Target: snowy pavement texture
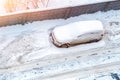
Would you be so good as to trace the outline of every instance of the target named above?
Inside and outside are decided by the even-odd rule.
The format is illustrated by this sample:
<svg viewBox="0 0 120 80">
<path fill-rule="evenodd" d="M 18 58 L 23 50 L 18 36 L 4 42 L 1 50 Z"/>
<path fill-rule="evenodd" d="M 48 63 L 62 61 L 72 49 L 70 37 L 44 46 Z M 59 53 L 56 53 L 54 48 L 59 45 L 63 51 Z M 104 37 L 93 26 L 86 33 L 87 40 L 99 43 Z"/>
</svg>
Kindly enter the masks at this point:
<svg viewBox="0 0 120 80">
<path fill-rule="evenodd" d="M 120 10 L 113 10 L 106 12 L 99 12 L 92 14 L 87 14 L 75 17 L 72 17 L 66 20 L 62 19 L 50 20 L 41 21 L 30 23 L 23 25 L 16 25 L 4 27 L 0 28 L 0 78 L 2 80 L 53 80 L 59 79 L 59 80 L 63 79 L 67 80 L 104 80 L 113 80 L 113 76 L 117 80 L 116 77 L 118 77 L 119 79 L 120 73 L 119 74 L 120 66 L 120 36 Z M 78 21 L 82 21 L 85 20 L 98 20 L 102 21 L 106 32 L 104 37 L 101 41 L 87 44 L 84 44 L 69 48 L 58 48 L 53 45 L 49 39 L 49 35 L 52 29 L 55 27 Z"/>
</svg>

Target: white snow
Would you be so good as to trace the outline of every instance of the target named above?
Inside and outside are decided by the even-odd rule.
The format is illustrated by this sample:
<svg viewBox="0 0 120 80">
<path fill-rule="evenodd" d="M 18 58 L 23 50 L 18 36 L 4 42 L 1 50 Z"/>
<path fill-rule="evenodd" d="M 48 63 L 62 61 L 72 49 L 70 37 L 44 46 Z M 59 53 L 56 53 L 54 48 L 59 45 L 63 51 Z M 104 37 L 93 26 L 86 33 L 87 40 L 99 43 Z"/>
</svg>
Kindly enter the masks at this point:
<svg viewBox="0 0 120 80">
<path fill-rule="evenodd" d="M 57 41 L 61 43 L 68 43 L 72 42 L 72 41 L 77 39 L 78 37 L 79 36 L 85 35 L 84 36 L 86 35 L 84 34 L 93 33 L 98 33 L 99 31 L 98 37 L 99 35 L 99 34 L 103 34 L 104 30 L 103 26 L 101 22 L 96 20 L 92 20 L 90 21 L 82 21 L 76 22 L 66 25 L 58 27 L 53 30 L 54 35 Z"/>
<path fill-rule="evenodd" d="M 24 26 L 22 25 L 16 25 L 4 27 L 1 27 L 0 30 L 0 71 L 4 70 L 4 68 L 12 68 L 16 67 L 16 70 L 22 69 L 26 70 L 29 69 L 36 68 L 36 66 L 35 64 L 40 62 L 41 64 L 37 66 L 40 66 L 47 65 L 53 62 L 58 64 L 59 65 L 54 64 L 53 66 L 51 65 L 44 70 L 43 72 L 45 75 L 57 72 L 58 73 L 59 71 L 63 71 L 75 69 L 96 65 L 98 65 L 112 63 L 119 61 L 120 54 L 119 56 L 120 39 L 118 36 L 117 38 L 117 42 L 114 38 L 119 35 L 120 35 L 119 30 L 120 32 L 120 24 L 116 25 L 110 25 L 110 23 L 114 21 L 120 23 L 120 10 L 110 10 L 112 11 L 104 12 L 99 12 L 92 14 L 86 14 L 79 16 L 70 18 L 66 20 L 62 19 L 50 20 L 41 21 L 25 24 Z M 99 20 L 103 23 L 106 33 L 105 37 L 100 41 L 98 42 L 87 44 L 79 45 L 74 47 L 68 48 L 58 48 L 53 45 L 49 39 L 49 34 L 55 26 L 56 27 L 62 26 L 64 25 L 75 22 L 80 21 L 84 21 L 86 20 Z M 8 72 L 2 76 L 7 76 L 6 78 L 7 80 L 11 80 L 13 77 L 13 80 L 19 80 L 19 78 L 23 80 L 26 79 L 26 77 L 23 76 L 23 73 L 19 72 L 19 74 L 15 73 L 9 74 L 9 70 Z M 69 57 L 70 59 L 76 55 L 78 54 L 81 55 L 88 55 L 85 57 L 83 56 L 82 58 L 78 59 L 78 63 L 76 62 L 76 58 L 74 58 L 74 61 L 70 60 L 68 61 L 70 62 L 64 62 L 63 60 L 63 64 L 61 63 L 63 59 L 63 57 Z M 33 79 L 37 74 L 37 76 L 41 74 L 40 73 L 36 74 L 33 73 L 34 71 L 33 69 L 33 72 L 31 71 L 26 71 L 25 70 L 24 75 L 27 75 L 27 78 L 28 78 L 32 78 L 30 76 L 31 73 Z M 87 57 L 92 53 L 96 53 L 94 52 L 102 53 L 102 54 L 95 56 Z M 107 49 L 113 49 L 110 53 L 108 53 Z M 26 65 L 26 67 L 18 68 L 19 66 L 23 66 Z M 73 64 L 76 66 L 71 66 Z M 3 79 L 4 78 L 0 76 L 0 78 L 2 78 Z M 118 47 L 115 50 L 114 48 Z M 39 73 L 39 70 L 35 70 L 38 71 Z M 81 63 L 79 63 L 80 60 Z M 29 62 L 30 66 L 28 64 Z M 102 51 L 105 50 L 107 51 Z M 110 60 L 109 58 L 110 56 Z"/>
<path fill-rule="evenodd" d="M 49 33 L 52 29 L 52 28 L 56 26 L 57 27 L 71 23 L 79 21 L 88 20 L 94 20 L 96 19 L 102 21 L 102 22 L 107 30 L 109 31 L 116 28 L 112 27 L 114 28 L 109 27 L 109 22 L 115 20 L 119 22 L 120 17 L 119 14 L 120 11 L 119 10 L 117 11 L 110 11 L 105 13 L 101 12 L 98 12 L 94 14 L 86 15 L 88 14 L 75 17 L 65 20 L 63 19 L 52 20 L 40 21 L 32 23 L 26 24 L 24 26 L 20 25 L 16 25 L 5 27 L 0 28 L 0 44 L 1 44 L 0 48 L 1 58 L 0 63 L 1 63 L 0 67 L 3 68 L 11 65 L 12 67 L 11 63 L 15 64 L 13 65 L 20 64 L 18 60 L 20 56 L 20 63 L 21 61 L 24 63 L 34 61 L 43 57 L 48 56 L 52 56 L 52 54 L 62 55 L 71 53 L 75 53 L 76 52 L 88 50 L 97 48 L 104 47 L 113 43 L 113 42 L 108 43 L 110 44 L 106 44 L 106 39 L 105 41 L 103 40 L 97 43 L 88 44 L 75 46 L 76 47 L 67 48 L 69 49 L 64 48 L 60 49 L 61 48 L 56 48 L 51 42 L 49 39 Z M 14 61 L 12 58 L 13 54 L 16 57 Z M 111 38 L 113 36 L 108 35 L 108 37 L 110 37 Z M 100 31 L 102 28 L 103 27 L 100 27 Z M 9 59 L 9 61 L 7 61 L 5 60 Z M 113 17 L 108 17 L 111 16 Z M 3 63 L 4 60 L 5 62 Z M 118 38 L 117 40 L 119 40 Z M 117 42 L 116 43 L 117 45 Z M 7 56 L 8 55 L 10 56 Z"/>
</svg>

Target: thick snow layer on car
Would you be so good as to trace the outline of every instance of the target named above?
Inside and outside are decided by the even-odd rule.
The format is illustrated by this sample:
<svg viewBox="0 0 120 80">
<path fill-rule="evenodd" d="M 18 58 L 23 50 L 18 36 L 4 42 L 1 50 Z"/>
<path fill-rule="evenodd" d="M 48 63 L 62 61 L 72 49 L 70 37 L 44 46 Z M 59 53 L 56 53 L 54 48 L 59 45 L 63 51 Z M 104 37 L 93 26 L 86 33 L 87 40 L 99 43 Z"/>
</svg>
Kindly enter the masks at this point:
<svg viewBox="0 0 120 80">
<path fill-rule="evenodd" d="M 55 38 L 58 42 L 60 42 L 61 44 L 64 44 L 64 43 L 70 43 L 70 42 L 74 42 L 74 40 L 82 41 L 77 43 L 81 43 L 87 41 L 85 39 L 87 39 L 89 41 L 89 40 L 95 40 L 95 39 L 98 39 L 99 40 L 102 37 L 98 35 L 103 35 L 104 29 L 102 23 L 100 21 L 97 21 L 97 20 L 91 20 L 91 21 L 79 21 L 79 22 L 75 22 L 70 24 L 58 27 L 53 30 L 53 34 L 54 34 Z M 91 35 L 91 33 L 94 33 L 94 35 L 93 35 L 94 37 L 91 36 L 93 39 L 89 38 L 89 35 Z M 82 38 L 82 36 L 86 36 L 86 37 L 84 37 Z M 95 34 L 97 34 L 97 36 L 95 36 Z M 88 37 L 88 38 L 85 38 Z M 87 36 L 88 35 L 88 36 Z M 98 37 L 97 37 L 98 36 Z M 78 40 L 79 39 L 79 40 Z"/>
</svg>

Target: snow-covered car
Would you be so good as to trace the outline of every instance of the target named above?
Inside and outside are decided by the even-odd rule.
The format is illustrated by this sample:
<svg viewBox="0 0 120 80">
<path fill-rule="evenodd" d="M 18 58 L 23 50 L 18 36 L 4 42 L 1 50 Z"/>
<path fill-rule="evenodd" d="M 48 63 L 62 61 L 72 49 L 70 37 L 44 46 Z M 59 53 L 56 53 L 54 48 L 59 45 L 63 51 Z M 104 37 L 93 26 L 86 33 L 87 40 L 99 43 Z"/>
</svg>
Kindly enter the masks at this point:
<svg viewBox="0 0 120 80">
<path fill-rule="evenodd" d="M 72 23 L 62 26 L 59 27 L 55 27 L 52 31 L 50 35 L 50 38 L 54 45 L 56 45 L 58 47 L 68 47 L 80 44 L 86 43 L 93 42 L 101 40 L 104 34 L 104 28 L 102 22 L 97 20 L 91 20 L 89 21 L 81 21 Z"/>
</svg>

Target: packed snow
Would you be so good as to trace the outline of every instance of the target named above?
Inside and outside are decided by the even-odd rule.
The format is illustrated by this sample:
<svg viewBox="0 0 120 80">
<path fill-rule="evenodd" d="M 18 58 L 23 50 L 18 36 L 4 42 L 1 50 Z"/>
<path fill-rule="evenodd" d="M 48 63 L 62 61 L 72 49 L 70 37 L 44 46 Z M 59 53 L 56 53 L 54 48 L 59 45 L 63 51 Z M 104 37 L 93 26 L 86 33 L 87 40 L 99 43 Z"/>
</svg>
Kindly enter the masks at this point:
<svg viewBox="0 0 120 80">
<path fill-rule="evenodd" d="M 49 35 L 52 29 L 52 28 L 63 25 L 73 22 L 84 20 L 91 20 L 96 19 L 102 21 L 105 27 L 106 30 L 106 27 L 108 31 L 111 32 L 111 30 L 116 29 L 113 27 L 114 28 L 109 27 L 109 23 L 115 20 L 119 22 L 119 10 L 117 11 L 112 11 L 104 13 L 102 12 L 98 12 L 94 14 L 88 15 L 84 15 L 76 17 L 71 18 L 66 20 L 62 19 L 56 20 L 50 20 L 42 21 L 31 23 L 25 24 L 24 26 L 20 25 L 16 25 L 4 27 L 0 28 L 0 45 L 1 43 L 0 49 L 1 57 L 0 64 L 1 62 L 0 68 L 9 67 L 13 65 L 17 65 L 21 64 L 21 62 L 26 63 L 24 62 L 28 62 L 32 60 L 34 60 L 33 61 L 46 56 L 53 54 L 62 54 L 66 53 L 66 54 L 71 52 L 71 53 L 75 52 L 82 51 L 98 47 L 102 47 L 105 46 L 105 41 L 104 40 L 100 41 L 97 43 L 82 45 L 80 45 L 66 49 L 66 48 L 61 49 L 54 46 L 53 45 L 49 39 Z M 114 39 L 118 35 L 113 35 L 113 37 L 110 33 L 110 37 L 108 34 L 108 39 Z M 118 39 L 113 40 L 113 43 L 117 40 L 119 40 L 119 35 L 118 38 Z M 116 32 L 116 31 L 112 33 L 115 34 Z M 63 33 L 62 31 L 61 35 Z M 112 45 L 112 42 L 110 42 L 111 43 Z M 89 46 L 91 47 L 86 47 Z M 93 45 L 95 46 L 92 46 Z M 19 61 L 20 60 L 20 63 Z"/>
<path fill-rule="evenodd" d="M 35 78 L 41 75 L 42 76 L 47 76 L 51 75 L 55 73 L 59 73 L 67 71 L 75 70 L 81 68 L 85 68 L 94 66 L 98 66 L 98 67 L 103 64 L 108 64 L 112 67 L 115 62 L 114 67 L 117 63 L 119 66 L 120 49 L 119 51 L 120 43 L 120 36 L 119 38 L 120 32 L 120 10 L 110 10 L 112 11 L 104 12 L 97 12 L 93 14 L 86 14 L 79 16 L 70 18 L 65 20 L 66 19 L 59 19 L 51 20 L 39 21 L 31 23 L 28 23 L 23 26 L 24 25 L 17 25 L 2 27 L 0 29 L 0 72 L 2 72 L 7 69 L 8 71 L 0 75 L 0 79 L 2 80 L 6 79 L 7 80 L 19 80 L 19 78 L 23 80 L 26 79 Z M 53 28 L 56 27 L 62 26 L 67 24 L 79 21 L 84 21 L 87 20 L 99 20 L 103 23 L 106 33 L 104 37 L 101 41 L 87 44 L 84 44 L 76 46 L 69 48 L 58 48 L 54 46 L 51 42 L 49 38 L 49 35 Z M 20 70 L 26 70 L 22 72 L 16 72 Z M 80 59 L 76 59 L 73 57 L 76 57 Z M 68 59 L 71 59 L 67 61 L 64 61 Z M 11 67 L 12 69 L 16 69 L 11 71 Z M 109 70 L 113 70 L 113 68 L 109 68 L 111 69 Z M 79 54 L 80 56 L 75 56 Z M 41 68 L 41 66 L 46 66 Z M 100 54 L 98 56 L 97 52 L 98 53 Z M 97 79 L 100 80 L 100 79 L 101 78 Z M 53 65 L 48 65 L 51 64 Z"/>
</svg>

